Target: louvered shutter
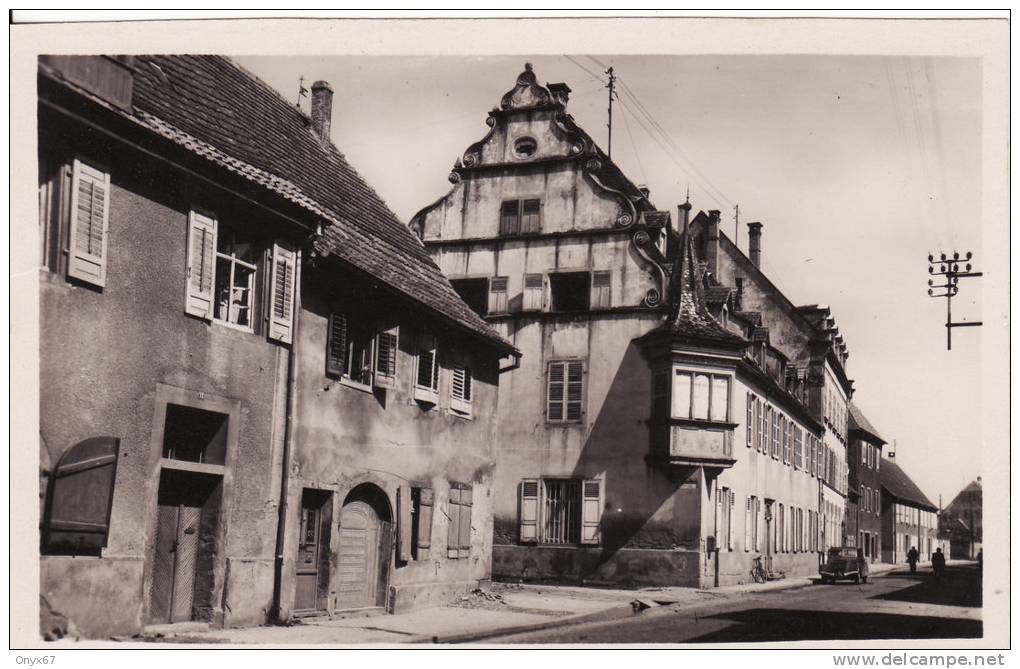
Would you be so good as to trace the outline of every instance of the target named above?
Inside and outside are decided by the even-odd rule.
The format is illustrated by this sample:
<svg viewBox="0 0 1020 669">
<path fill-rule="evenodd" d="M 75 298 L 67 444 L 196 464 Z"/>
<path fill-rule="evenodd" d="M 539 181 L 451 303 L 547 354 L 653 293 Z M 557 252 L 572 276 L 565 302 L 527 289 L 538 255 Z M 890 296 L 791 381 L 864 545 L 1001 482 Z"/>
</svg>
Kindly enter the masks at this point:
<svg viewBox="0 0 1020 669">
<path fill-rule="evenodd" d="M 458 558 L 460 551 L 460 531 L 461 509 L 461 488 L 451 486 L 449 493 L 448 514 L 449 520 L 447 542 L 448 558 Z"/>
<path fill-rule="evenodd" d="M 547 405 L 547 419 L 550 421 L 562 421 L 564 417 L 565 373 L 565 369 L 566 363 L 560 362 L 551 362 L 548 368 Z"/>
<path fill-rule="evenodd" d="M 457 366 L 452 370 L 451 389 L 451 409 L 465 414 L 471 414 L 471 409 L 472 385 L 473 381 L 472 377 L 471 370 L 462 366 Z"/>
<path fill-rule="evenodd" d="M 394 326 L 379 333 L 376 338 L 375 355 L 375 367 L 373 377 L 373 384 L 378 387 L 385 388 L 395 388 L 396 384 L 398 340 L 399 340 L 398 327 Z"/>
<path fill-rule="evenodd" d="M 113 437 L 95 437 L 78 443 L 66 451 L 59 459 L 50 476 L 42 526 L 42 542 L 45 552 L 72 553 L 95 553 L 108 544 L 110 511 L 112 505 L 120 441 Z"/>
<path fill-rule="evenodd" d="M 585 480 L 583 484 L 582 501 L 582 515 L 581 544 L 598 545 L 600 541 L 600 525 L 603 506 L 602 495 L 602 480 Z"/>
<path fill-rule="evenodd" d="M 346 370 L 347 342 L 347 319 L 345 314 L 333 313 L 329 318 L 327 339 L 326 362 L 326 371 L 329 376 L 342 377 Z"/>
<path fill-rule="evenodd" d="M 753 427 L 753 405 L 754 397 L 751 393 L 747 393 L 746 410 L 746 444 L 748 448 L 752 447 Z"/>
<path fill-rule="evenodd" d="M 460 503 L 460 516 L 458 525 L 459 529 L 458 534 L 459 558 L 467 558 L 470 556 L 471 542 L 471 522 L 473 503 L 473 492 L 471 487 L 461 488 Z"/>
<path fill-rule="evenodd" d="M 753 496 L 747 496 L 745 504 L 744 543 L 744 551 L 751 551 L 752 521 L 752 516 Z"/>
<path fill-rule="evenodd" d="M 754 513 L 755 522 L 754 547 L 756 552 L 760 552 L 761 541 L 763 533 L 761 507 L 761 501 L 757 497 L 755 498 Z"/>
<path fill-rule="evenodd" d="M 189 223 L 186 280 L 186 298 L 185 309 L 186 313 L 206 319 L 212 319 L 213 309 L 217 239 L 217 220 L 192 210 L 189 216 Z"/>
<path fill-rule="evenodd" d="M 79 160 L 75 159 L 72 170 L 71 210 L 68 267 L 68 276 L 101 287 L 105 286 L 107 267 L 107 245 L 109 214 L 110 174 Z"/>
<path fill-rule="evenodd" d="M 726 514 L 726 542 L 727 550 L 733 550 L 732 527 L 732 521 L 733 511 L 735 508 L 735 492 L 731 490 L 729 492 L 728 507 Z"/>
<path fill-rule="evenodd" d="M 521 482 L 520 489 L 519 514 L 519 542 L 524 543 L 538 543 L 538 537 L 539 483 L 538 479 L 526 479 Z"/>
<path fill-rule="evenodd" d="M 397 490 L 398 525 L 397 529 L 398 537 L 398 559 L 405 562 L 412 560 L 413 512 L 413 501 L 410 487 L 402 484 Z"/>
<path fill-rule="evenodd" d="M 435 338 L 431 334 L 423 333 L 420 338 L 419 342 L 414 393 L 414 399 L 435 403 L 437 398 L 438 384 L 438 364 Z"/>
<path fill-rule="evenodd" d="M 431 545 L 432 524 L 434 503 L 434 493 L 432 488 L 419 488 L 419 509 L 417 521 L 418 527 L 418 538 L 417 547 L 419 560 L 427 560 L 429 556 L 429 552 Z"/>
<path fill-rule="evenodd" d="M 577 421 L 581 420 L 583 412 L 583 365 L 581 361 L 572 361 L 567 363 L 566 414 L 566 420 L 571 421 Z"/>
<path fill-rule="evenodd" d="M 269 338 L 284 343 L 291 343 L 293 338 L 294 307 L 296 284 L 295 278 L 297 257 L 296 251 L 278 243 L 274 243 L 273 252 L 271 287 L 272 285 L 269 333 Z"/>
<path fill-rule="evenodd" d="M 592 273 L 592 281 L 591 298 L 590 302 L 591 308 L 609 308 L 611 305 L 611 271 L 596 271 Z"/>
<path fill-rule="evenodd" d="M 714 531 L 716 539 L 716 545 L 720 547 L 723 538 L 722 525 L 724 519 L 723 510 L 724 496 L 728 503 L 728 494 L 726 490 L 718 486 L 717 482 L 716 487 L 714 517 Z"/>
</svg>

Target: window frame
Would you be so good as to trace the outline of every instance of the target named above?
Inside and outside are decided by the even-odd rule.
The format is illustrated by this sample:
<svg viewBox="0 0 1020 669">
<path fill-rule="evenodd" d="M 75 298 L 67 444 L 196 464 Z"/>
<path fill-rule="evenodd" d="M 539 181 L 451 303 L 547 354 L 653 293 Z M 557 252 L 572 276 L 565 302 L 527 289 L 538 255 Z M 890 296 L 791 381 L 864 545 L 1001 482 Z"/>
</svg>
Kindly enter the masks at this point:
<svg viewBox="0 0 1020 669">
<path fill-rule="evenodd" d="M 583 425 L 586 419 L 587 383 L 587 360 L 582 358 L 554 358 L 546 361 L 545 370 L 545 378 L 544 417 L 546 425 Z M 552 376 L 553 365 L 563 365 L 563 390 L 562 400 L 558 401 L 562 404 L 562 418 L 555 419 L 551 417 L 551 410 L 553 401 L 551 396 Z M 568 404 L 574 403 L 569 400 L 569 387 L 571 383 L 580 384 L 579 413 L 577 418 L 569 418 Z M 580 381 L 570 382 L 570 367 L 575 364 L 580 366 Z"/>
<path fill-rule="evenodd" d="M 543 199 L 539 196 L 521 196 L 514 198 L 505 199 L 500 202 L 497 236 L 502 237 L 509 237 L 538 234 L 541 232 L 544 204 Z M 525 229 L 525 203 L 531 203 L 537 202 L 537 213 L 528 213 L 528 221 L 534 220 L 534 224 Z M 510 203 L 515 203 L 513 219 L 509 218 L 508 212 Z M 504 225 L 505 220 L 513 221 L 510 225 Z"/>
<path fill-rule="evenodd" d="M 256 293 L 260 291 L 264 278 L 259 276 L 264 270 L 266 250 L 266 244 L 256 238 L 252 238 L 251 244 L 256 249 L 256 255 L 261 256 L 263 267 L 260 271 L 260 262 L 251 263 L 237 258 L 234 252 L 228 255 L 220 251 L 219 247 L 225 232 L 235 236 L 238 230 L 229 224 L 225 226 L 215 217 L 217 224 L 215 240 L 216 245 L 213 256 L 212 282 L 213 288 L 213 302 L 210 318 L 212 323 L 249 333 L 255 333 L 256 313 Z M 228 317 L 233 306 L 234 278 L 237 264 L 251 271 L 249 283 L 247 305 L 249 325 L 245 326 L 217 316 L 220 301 L 217 296 L 220 259 L 230 263 L 230 273 L 227 285 L 231 301 L 227 305 Z M 230 243 L 237 244 L 236 237 Z"/>
<path fill-rule="evenodd" d="M 676 421 L 688 421 L 721 425 L 731 425 L 733 413 L 734 375 L 724 372 L 707 370 L 674 365 L 669 374 L 669 419 Z M 705 376 L 708 380 L 708 404 L 706 408 L 706 418 L 699 418 L 694 416 L 695 379 L 699 376 Z M 674 413 L 675 400 L 677 393 L 676 380 L 678 376 L 689 376 L 688 393 L 688 416 L 679 416 Z M 725 414 L 723 420 L 712 418 L 715 404 L 716 388 L 715 381 L 720 379 L 725 380 L 726 384 Z"/>
</svg>

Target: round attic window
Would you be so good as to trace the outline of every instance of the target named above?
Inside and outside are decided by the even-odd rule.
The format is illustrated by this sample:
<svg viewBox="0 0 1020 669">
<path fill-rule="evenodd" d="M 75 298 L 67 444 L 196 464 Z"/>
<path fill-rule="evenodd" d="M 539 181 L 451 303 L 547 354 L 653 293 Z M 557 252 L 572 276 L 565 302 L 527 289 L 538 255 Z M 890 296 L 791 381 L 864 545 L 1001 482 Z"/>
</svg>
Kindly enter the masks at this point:
<svg viewBox="0 0 1020 669">
<path fill-rule="evenodd" d="M 523 137 L 516 140 L 513 145 L 513 148 L 515 156 L 523 159 L 532 157 L 537 152 L 537 142 L 532 137 Z"/>
</svg>

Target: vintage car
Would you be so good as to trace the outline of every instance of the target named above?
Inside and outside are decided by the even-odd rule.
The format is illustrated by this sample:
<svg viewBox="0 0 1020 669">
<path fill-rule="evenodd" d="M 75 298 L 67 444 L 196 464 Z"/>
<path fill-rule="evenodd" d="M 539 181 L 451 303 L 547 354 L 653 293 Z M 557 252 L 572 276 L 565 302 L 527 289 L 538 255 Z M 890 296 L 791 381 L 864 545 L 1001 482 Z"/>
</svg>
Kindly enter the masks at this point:
<svg viewBox="0 0 1020 669">
<path fill-rule="evenodd" d="M 822 583 L 834 583 L 840 579 L 851 580 L 856 583 L 867 582 L 867 566 L 865 561 L 859 562 L 857 555 L 858 549 L 854 547 L 830 547 L 827 553 L 827 559 L 824 565 L 820 566 L 819 571 Z"/>
</svg>

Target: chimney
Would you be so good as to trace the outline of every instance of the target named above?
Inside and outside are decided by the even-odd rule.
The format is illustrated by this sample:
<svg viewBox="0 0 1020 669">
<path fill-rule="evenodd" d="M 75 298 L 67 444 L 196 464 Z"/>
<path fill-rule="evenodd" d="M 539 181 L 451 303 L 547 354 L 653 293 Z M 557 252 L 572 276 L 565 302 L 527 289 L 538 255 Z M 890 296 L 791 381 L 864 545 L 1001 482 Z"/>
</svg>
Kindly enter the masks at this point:
<svg viewBox="0 0 1020 669">
<path fill-rule="evenodd" d="M 713 277 L 717 278 L 718 264 L 718 255 L 720 214 L 720 210 L 710 210 L 707 224 L 705 232 L 705 258 L 707 265 L 707 269 Z"/>
<path fill-rule="evenodd" d="M 678 206 L 678 223 L 681 233 L 688 228 L 690 213 L 692 207 L 688 200 L 684 203 Z"/>
<path fill-rule="evenodd" d="M 330 141 L 330 136 L 333 90 L 329 83 L 324 81 L 316 81 L 311 88 L 311 115 L 312 127 L 322 145 L 328 145 Z"/>
<path fill-rule="evenodd" d="M 554 83 L 546 85 L 548 89 L 556 101 L 565 107 L 567 105 L 569 98 L 569 93 L 572 91 L 566 83 Z"/>
<path fill-rule="evenodd" d="M 761 262 L 761 232 L 762 224 L 759 222 L 751 222 L 747 224 L 749 237 L 749 254 L 751 262 L 756 266 L 760 268 Z"/>
<path fill-rule="evenodd" d="M 637 187 L 641 193 L 644 199 L 648 200 L 650 196 L 650 190 L 647 185 L 643 184 L 639 184 Z"/>
</svg>

